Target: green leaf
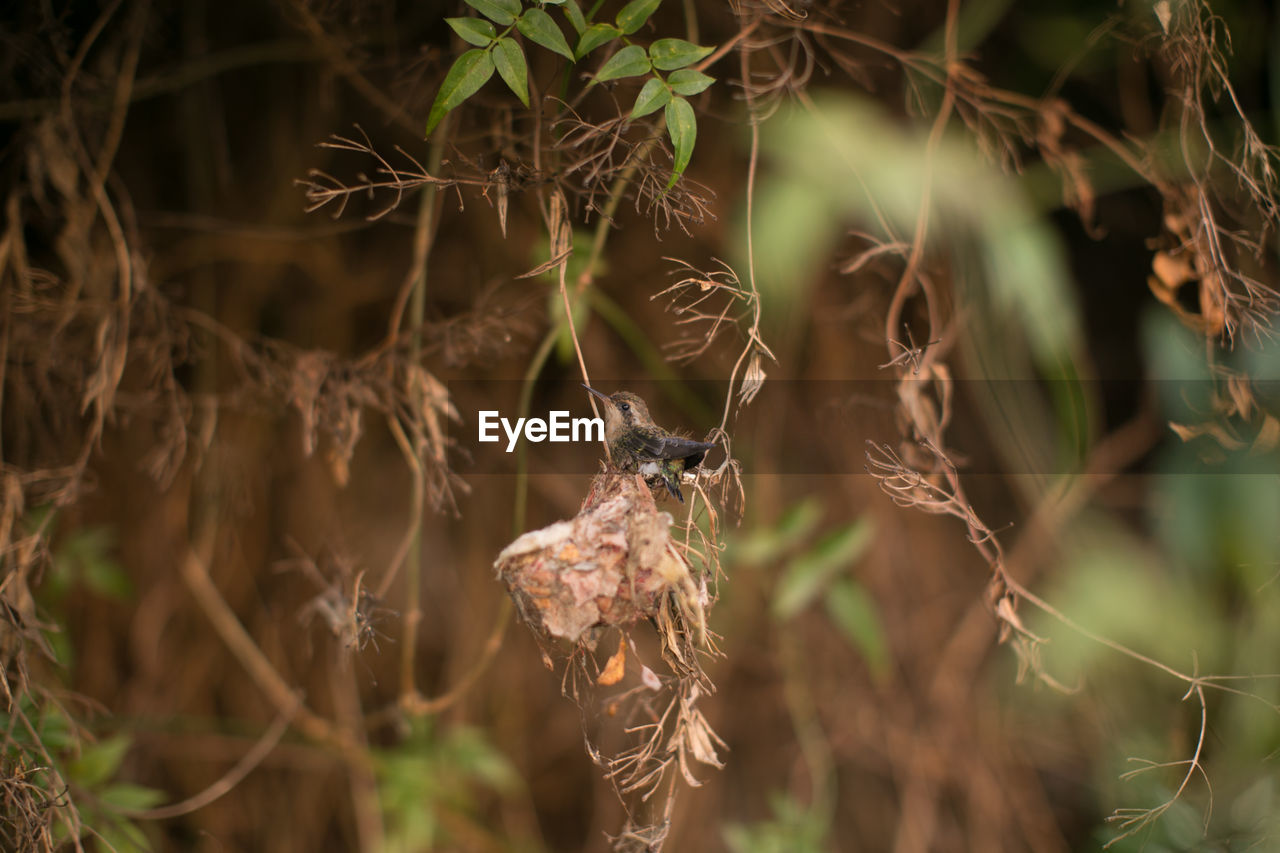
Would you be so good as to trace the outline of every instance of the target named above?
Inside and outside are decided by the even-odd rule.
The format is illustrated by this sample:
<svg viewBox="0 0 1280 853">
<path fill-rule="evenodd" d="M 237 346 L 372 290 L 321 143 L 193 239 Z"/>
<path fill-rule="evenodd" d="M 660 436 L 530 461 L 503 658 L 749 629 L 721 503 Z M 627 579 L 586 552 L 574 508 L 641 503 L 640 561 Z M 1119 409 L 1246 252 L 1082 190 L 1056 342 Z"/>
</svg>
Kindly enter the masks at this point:
<svg viewBox="0 0 1280 853">
<path fill-rule="evenodd" d="M 671 100 L 671 91 L 663 80 L 657 76 L 647 81 L 637 97 L 630 115 L 632 120 L 648 115 L 665 106 Z"/>
<path fill-rule="evenodd" d="M 111 555 L 114 545 L 114 537 L 109 529 L 101 527 L 87 527 L 72 533 L 53 553 L 54 571 L 49 579 L 49 589 L 58 599 L 80 583 L 100 596 L 127 601 L 132 595 L 132 588 L 126 572 Z"/>
<path fill-rule="evenodd" d="M 118 853 L 150 853 L 153 848 L 147 836 L 137 824 L 131 821 L 104 817 L 101 821 L 93 821 L 95 831 L 100 837 L 100 848 Z"/>
<path fill-rule="evenodd" d="M 446 22 L 465 42 L 482 47 L 487 47 L 497 34 L 493 24 L 480 18 L 447 18 Z"/>
<path fill-rule="evenodd" d="M 519 785 L 519 777 L 509 760 L 498 748 L 491 744 L 482 730 L 468 726 L 459 726 L 447 734 L 442 745 L 442 752 L 450 764 L 457 767 L 466 777 L 475 779 L 497 791 L 510 791 Z"/>
<path fill-rule="evenodd" d="M 861 519 L 836 530 L 818 542 L 811 550 L 792 561 L 780 583 L 774 598 L 774 615 L 784 621 L 793 618 L 812 603 L 836 573 L 849 566 L 859 558 L 871 541 L 872 529 L 870 522 Z"/>
<path fill-rule="evenodd" d="M 606 62 L 597 73 L 592 83 L 643 75 L 648 73 L 651 69 L 649 60 L 643 48 L 635 45 L 631 45 L 621 49 Z"/>
<path fill-rule="evenodd" d="M 68 763 L 68 776 L 82 786 L 88 788 L 94 788 L 104 783 L 114 775 L 130 745 L 130 737 L 119 735 L 86 746 L 78 757 Z"/>
<path fill-rule="evenodd" d="M 803 804 L 788 794 L 774 792 L 768 797 L 773 818 L 750 824 L 729 823 L 722 833 L 731 853 L 821 853 L 830 849 L 831 819 L 824 815 L 820 807 Z"/>
<path fill-rule="evenodd" d="M 757 525 L 751 533 L 729 539 L 725 562 L 731 565 L 741 564 L 756 568 L 761 567 L 776 560 L 795 547 L 815 530 L 821 520 L 823 512 L 821 502 L 814 498 L 809 497 L 789 507 L 774 524 L 766 526 Z"/>
<path fill-rule="evenodd" d="M 110 786 L 101 791 L 100 798 L 105 804 L 121 809 L 134 810 L 140 810 L 154 808 L 164 802 L 166 795 L 163 791 L 156 789 L 129 783 L 118 783 Z"/>
<path fill-rule="evenodd" d="M 631 34 L 639 30 L 659 6 L 661 0 L 631 0 L 618 14 L 615 20 L 619 28 L 623 34 Z"/>
<path fill-rule="evenodd" d="M 465 52 L 452 65 L 431 108 L 426 128 L 426 136 L 430 134 L 448 112 L 456 107 L 481 88 L 492 75 L 495 69 L 494 61 L 488 51 L 476 48 Z"/>
<path fill-rule="evenodd" d="M 574 344 L 565 313 L 563 296 L 555 289 L 549 289 L 547 297 L 548 301 L 548 317 L 558 331 L 556 346 L 557 359 L 565 365 L 573 361 L 575 354 Z M 588 299 L 575 297 L 573 291 L 570 291 L 570 305 L 574 322 L 574 327 L 580 336 L 584 334 L 592 315 L 591 305 Z"/>
<path fill-rule="evenodd" d="M 494 22 L 507 27 L 514 22 L 521 9 L 520 0 L 463 0 L 470 6 Z"/>
<path fill-rule="evenodd" d="M 671 188 L 679 178 L 689 163 L 696 140 L 696 118 L 692 106 L 682 97 L 674 97 L 667 105 L 665 111 L 668 134 L 672 142 L 674 159 L 672 175 L 667 185 L 667 189 Z"/>
<path fill-rule="evenodd" d="M 887 643 L 875 602 L 863 587 L 850 579 L 839 579 L 831 584 L 824 599 L 825 607 L 830 618 L 862 656 L 873 674 L 878 677 L 884 674 L 887 668 Z"/>
<path fill-rule="evenodd" d="M 706 57 L 713 52 L 714 47 L 702 47 L 681 39 L 669 38 L 656 40 L 649 48 L 649 55 L 655 67 L 661 70 L 673 70 L 683 68 Z"/>
<path fill-rule="evenodd" d="M 518 21 L 517 26 L 520 33 L 532 41 L 552 51 L 568 58 L 571 62 L 575 60 L 573 52 L 563 34 L 548 13 L 535 7 L 527 9 Z"/>
<path fill-rule="evenodd" d="M 130 601 L 134 596 L 134 587 L 122 568 L 113 561 L 87 564 L 84 581 L 87 587 L 94 592 L 104 597 L 118 601 Z"/>
<path fill-rule="evenodd" d="M 783 181 L 802 183 L 814 199 L 814 209 L 828 208 L 828 218 L 841 222 L 850 217 L 885 223 L 884 228 L 909 229 L 920 214 L 921 198 L 927 196 L 934 216 L 955 217 L 972 237 L 975 267 L 983 270 L 980 289 L 972 292 L 972 298 L 984 300 L 974 318 L 989 325 L 966 336 L 966 344 L 988 369 L 988 386 L 1027 375 L 1021 360 L 1024 348 L 1029 349 L 1035 366 L 1043 370 L 1077 360 L 1084 347 L 1081 322 L 1058 233 L 1046 222 L 1022 183 L 1003 173 L 969 144 L 948 137 L 932 155 L 920 153 L 934 144 L 862 100 L 824 96 L 813 108 L 796 113 L 795 120 L 771 124 L 761 143 L 785 161 Z M 1028 474 L 1027 488 L 1037 488 L 1051 476 L 1036 443 L 1053 440 L 1038 433 L 1029 437 L 1005 410 L 996 415 L 1014 431 L 999 437 L 999 450 Z M 832 169 L 833 164 L 875 162 L 874 170 Z M 918 166 L 922 156 L 931 156 L 940 167 L 924 175 Z M 839 225 L 829 228 L 831 245 L 846 235 Z M 756 243 L 757 281 L 770 280 L 760 273 L 760 243 Z M 1039 404 L 1019 397 L 1018 405 L 1024 408 Z M 786 277 L 808 273 L 804 267 Z M 766 235 L 762 225 L 754 233 Z"/>
<path fill-rule="evenodd" d="M 497 40 L 493 55 L 493 62 L 499 74 L 526 107 L 529 106 L 527 63 L 521 47 L 511 38 L 502 38 Z"/>
<path fill-rule="evenodd" d="M 67 715 L 59 707 L 49 704 L 39 708 L 39 721 L 37 725 L 37 741 L 51 752 L 69 748 L 79 742 L 78 738 Z M 66 637 L 65 631 L 57 636 Z"/>
<path fill-rule="evenodd" d="M 583 58 L 593 50 L 621 35 L 620 31 L 615 27 L 609 24 L 597 23 L 589 26 L 582 35 L 575 50 L 576 55 L 578 59 Z"/>
<path fill-rule="evenodd" d="M 475 729 L 464 728 L 441 734 L 422 724 L 411 721 L 409 737 L 402 741 L 395 751 L 375 751 L 375 770 L 378 782 L 377 790 L 387 842 L 386 849 L 404 850 L 437 849 L 442 831 L 440 812 L 451 813 L 460 809 L 470 812 L 473 807 L 474 787 L 481 786 L 508 792 L 519 784 L 519 777 L 505 756 L 486 740 L 484 733 Z"/>
<path fill-rule="evenodd" d="M 692 96 L 702 92 L 715 82 L 714 78 L 693 69 L 681 69 L 670 74 L 667 79 L 668 84 L 677 95 Z"/>
<path fill-rule="evenodd" d="M 564 0 L 562 8 L 567 19 L 576 32 L 581 36 L 588 26 L 580 8 L 575 0 Z"/>
</svg>

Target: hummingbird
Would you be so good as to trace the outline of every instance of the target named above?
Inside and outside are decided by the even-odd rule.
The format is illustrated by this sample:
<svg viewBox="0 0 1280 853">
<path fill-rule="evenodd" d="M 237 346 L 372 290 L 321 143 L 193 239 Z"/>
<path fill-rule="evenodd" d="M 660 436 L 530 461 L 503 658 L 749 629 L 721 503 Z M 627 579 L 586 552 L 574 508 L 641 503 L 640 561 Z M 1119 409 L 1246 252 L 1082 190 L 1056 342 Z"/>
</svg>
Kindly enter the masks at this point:
<svg viewBox="0 0 1280 853">
<path fill-rule="evenodd" d="M 605 437 L 613 463 L 619 470 L 639 473 L 652 488 L 663 484 L 669 493 L 683 504 L 683 498 L 679 486 L 683 472 L 697 467 L 715 444 L 697 441 L 671 433 L 655 424 L 643 400 L 635 394 L 623 391 L 607 395 L 584 384 L 585 390 L 604 401 Z"/>
</svg>

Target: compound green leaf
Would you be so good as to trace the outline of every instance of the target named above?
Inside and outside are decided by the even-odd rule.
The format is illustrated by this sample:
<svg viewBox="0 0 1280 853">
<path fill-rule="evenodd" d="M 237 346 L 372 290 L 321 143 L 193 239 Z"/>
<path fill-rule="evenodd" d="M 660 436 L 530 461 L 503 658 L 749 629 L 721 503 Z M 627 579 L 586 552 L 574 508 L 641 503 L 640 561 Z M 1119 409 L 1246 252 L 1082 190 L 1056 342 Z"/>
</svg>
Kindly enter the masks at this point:
<svg viewBox="0 0 1280 853">
<path fill-rule="evenodd" d="M 650 62 L 643 48 L 635 45 L 631 45 L 621 49 L 611 57 L 601 68 L 592 82 L 595 83 L 647 74 L 651 69 Z"/>
<path fill-rule="evenodd" d="M 713 83 L 716 79 L 693 69 L 683 69 L 672 72 L 668 77 L 666 82 L 677 95 L 691 96 L 701 93 Z"/>
<path fill-rule="evenodd" d="M 497 24 L 508 26 L 513 23 L 520 12 L 521 6 L 519 0 L 463 0 L 470 6 Z"/>
<path fill-rule="evenodd" d="M 460 56 L 450 68 L 431 108 L 426 128 L 426 136 L 430 134 L 449 111 L 456 107 L 481 88 L 492 75 L 495 69 L 495 64 L 489 51 L 476 48 L 467 51 Z"/>
<path fill-rule="evenodd" d="M 672 142 L 674 159 L 672 176 L 667 185 L 667 189 L 671 188 L 679 178 L 689 163 L 696 140 L 696 117 L 692 107 L 683 97 L 674 97 L 666 106 L 665 112 L 668 134 Z"/>
<path fill-rule="evenodd" d="M 499 74 L 526 107 L 529 107 L 527 63 L 522 48 L 511 38 L 502 38 L 497 41 L 493 54 L 493 62 Z"/>
<path fill-rule="evenodd" d="M 470 44 L 486 48 L 495 37 L 496 33 L 493 24 L 486 20 L 479 18 L 447 18 L 446 22 L 462 39 Z"/>
<path fill-rule="evenodd" d="M 683 68 L 704 58 L 714 51 L 714 47 L 702 47 L 682 39 L 664 38 L 656 41 L 649 47 L 649 55 L 655 67 L 661 70 L 673 70 Z"/>
<path fill-rule="evenodd" d="M 631 34 L 639 30 L 659 6 L 661 0 L 631 0 L 618 14 L 615 20 L 623 34 Z"/>
<path fill-rule="evenodd" d="M 567 58 L 572 62 L 575 58 L 573 52 L 563 34 L 549 14 L 541 9 L 535 7 L 526 10 L 517 22 L 517 28 L 522 35 L 539 45 Z"/>
<path fill-rule="evenodd" d="M 630 119 L 634 120 L 650 114 L 665 106 L 671 100 L 671 91 L 661 78 L 655 77 L 645 83 L 637 97 L 630 115 Z"/>
</svg>

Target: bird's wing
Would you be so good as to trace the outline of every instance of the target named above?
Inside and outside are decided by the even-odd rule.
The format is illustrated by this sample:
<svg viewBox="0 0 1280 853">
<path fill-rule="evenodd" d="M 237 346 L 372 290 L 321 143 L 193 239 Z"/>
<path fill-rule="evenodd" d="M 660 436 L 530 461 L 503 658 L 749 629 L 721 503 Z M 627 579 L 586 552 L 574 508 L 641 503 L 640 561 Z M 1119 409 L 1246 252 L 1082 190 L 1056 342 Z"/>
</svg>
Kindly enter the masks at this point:
<svg viewBox="0 0 1280 853">
<path fill-rule="evenodd" d="M 678 436 L 670 436 L 653 443 L 659 446 L 653 450 L 655 456 L 664 459 L 682 459 L 686 470 L 695 467 L 700 464 L 706 453 L 715 447 L 715 443 L 701 442 Z"/>
</svg>

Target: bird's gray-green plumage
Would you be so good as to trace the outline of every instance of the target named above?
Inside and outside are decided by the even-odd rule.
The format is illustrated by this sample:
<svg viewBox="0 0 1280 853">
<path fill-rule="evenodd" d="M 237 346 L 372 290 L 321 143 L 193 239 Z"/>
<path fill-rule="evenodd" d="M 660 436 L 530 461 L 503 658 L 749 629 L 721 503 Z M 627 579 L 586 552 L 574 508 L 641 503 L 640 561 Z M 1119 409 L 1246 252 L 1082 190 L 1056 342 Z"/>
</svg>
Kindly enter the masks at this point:
<svg viewBox="0 0 1280 853">
<path fill-rule="evenodd" d="M 623 391 L 608 396 L 585 385 L 587 390 L 604 402 L 605 436 L 613 463 L 619 470 L 640 473 L 651 486 L 663 485 L 671 495 L 683 503 L 683 498 L 679 486 L 683 472 L 697 467 L 715 444 L 697 441 L 668 432 L 655 424 L 643 400 L 635 394 Z"/>
</svg>

